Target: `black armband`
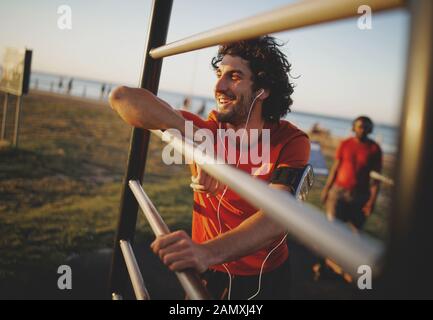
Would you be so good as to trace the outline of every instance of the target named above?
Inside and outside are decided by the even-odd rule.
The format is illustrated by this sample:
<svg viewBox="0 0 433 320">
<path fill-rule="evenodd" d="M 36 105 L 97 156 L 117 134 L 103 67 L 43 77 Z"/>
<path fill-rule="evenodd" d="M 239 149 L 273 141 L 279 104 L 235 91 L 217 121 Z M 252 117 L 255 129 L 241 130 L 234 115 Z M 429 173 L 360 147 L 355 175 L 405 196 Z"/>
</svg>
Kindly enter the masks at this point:
<svg viewBox="0 0 433 320">
<path fill-rule="evenodd" d="M 290 193 L 295 194 L 303 174 L 305 168 L 295 168 L 285 167 L 281 167 L 274 170 L 271 178 L 270 182 L 274 184 L 281 184 L 286 186 L 290 188 Z"/>
</svg>

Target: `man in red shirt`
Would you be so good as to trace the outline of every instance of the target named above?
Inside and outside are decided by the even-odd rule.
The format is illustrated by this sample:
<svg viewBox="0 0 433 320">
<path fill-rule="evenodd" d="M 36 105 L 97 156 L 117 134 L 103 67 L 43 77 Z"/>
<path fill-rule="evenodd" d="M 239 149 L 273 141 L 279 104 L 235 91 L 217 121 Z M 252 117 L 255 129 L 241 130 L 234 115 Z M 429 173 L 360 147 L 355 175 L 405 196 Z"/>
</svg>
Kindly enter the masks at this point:
<svg viewBox="0 0 433 320">
<path fill-rule="evenodd" d="M 291 110 L 293 87 L 289 80 L 290 65 L 275 39 L 268 36 L 222 45 L 212 63 L 217 76 L 214 92 L 217 106 L 205 120 L 189 112 L 174 110 L 167 104 L 146 90 L 121 87 L 113 91 L 110 98 L 110 104 L 128 124 L 147 129 L 166 129 L 175 128 L 185 135 L 185 121 L 193 121 L 194 130 L 207 129 L 214 138 L 216 147 L 219 139 L 226 149 L 234 148 L 236 161 L 232 165 L 258 179 L 266 181 L 271 188 L 293 192 L 296 188 L 295 182 L 309 159 L 310 145 L 306 134 L 287 121 L 280 119 Z M 286 229 L 258 209 L 253 207 L 234 192 L 200 169 L 198 165 L 193 165 L 192 187 L 194 191 L 194 202 L 191 238 L 182 230 L 157 238 L 151 246 L 153 250 L 171 270 L 176 271 L 192 268 L 203 274 L 208 288 L 215 298 L 244 299 L 250 298 L 275 299 L 289 298 L 288 250 L 285 238 Z M 227 139 L 220 133 L 229 130 L 245 130 L 245 137 L 251 136 L 252 130 L 258 130 L 260 138 L 256 142 L 247 141 L 248 161 L 240 161 L 245 141 L 242 134 L 240 141 Z M 254 152 L 269 152 L 269 163 L 252 163 L 250 156 Z M 263 137 L 266 132 L 271 133 L 268 145 Z"/>
<path fill-rule="evenodd" d="M 336 152 L 336 160 L 331 170 L 325 187 L 322 193 L 322 200 L 326 205 L 326 211 L 329 219 L 332 220 L 336 218 L 348 223 L 353 227 L 355 231 L 362 228 L 367 218 L 373 211 L 379 190 L 379 182 L 370 178 L 370 172 L 375 171 L 380 173 L 382 168 L 382 154 L 380 146 L 374 141 L 368 138 L 373 129 L 373 123 L 371 119 L 362 115 L 353 121 L 353 129 L 355 136 L 342 141 Z"/>
</svg>

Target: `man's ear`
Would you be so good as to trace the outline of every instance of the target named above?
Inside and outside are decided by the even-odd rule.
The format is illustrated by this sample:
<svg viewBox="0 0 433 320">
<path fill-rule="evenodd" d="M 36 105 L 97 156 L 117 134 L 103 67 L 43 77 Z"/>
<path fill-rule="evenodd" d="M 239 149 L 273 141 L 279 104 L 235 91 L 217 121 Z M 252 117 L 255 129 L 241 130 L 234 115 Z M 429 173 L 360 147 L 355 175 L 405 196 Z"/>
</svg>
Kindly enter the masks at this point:
<svg viewBox="0 0 433 320">
<path fill-rule="evenodd" d="M 269 89 L 265 89 L 261 88 L 263 89 L 259 89 L 257 95 L 256 94 L 256 99 L 262 100 L 262 101 L 269 97 L 270 92 Z"/>
</svg>

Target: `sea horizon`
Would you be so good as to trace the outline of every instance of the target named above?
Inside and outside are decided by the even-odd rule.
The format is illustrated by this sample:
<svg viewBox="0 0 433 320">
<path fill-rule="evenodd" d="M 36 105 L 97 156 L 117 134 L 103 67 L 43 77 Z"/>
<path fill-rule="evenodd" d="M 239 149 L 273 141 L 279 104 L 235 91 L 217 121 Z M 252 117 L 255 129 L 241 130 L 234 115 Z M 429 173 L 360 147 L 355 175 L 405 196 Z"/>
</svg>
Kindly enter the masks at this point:
<svg viewBox="0 0 433 320">
<path fill-rule="evenodd" d="M 114 88 L 121 85 L 125 85 L 137 87 L 130 83 L 118 83 L 96 79 L 59 74 L 38 70 L 32 72 L 30 82 L 30 88 L 45 91 L 57 93 L 68 94 L 68 86 L 70 79 L 73 79 L 69 95 L 96 100 L 107 100 L 109 92 Z M 292 122 L 304 131 L 309 130 L 316 124 L 322 128 L 328 130 L 333 135 L 343 138 L 351 135 L 351 124 L 353 119 L 344 117 L 325 114 L 312 113 L 307 111 L 303 111 L 301 106 L 292 106 L 292 111 L 283 118 Z M 181 108 L 183 105 L 183 100 L 188 97 L 191 101 L 190 110 L 195 113 L 204 105 L 206 114 L 215 107 L 214 97 L 178 92 L 161 88 L 158 93 L 158 96 L 166 101 L 175 108 Z M 375 129 L 372 135 L 373 139 L 380 143 L 385 153 L 395 153 L 397 149 L 398 125 L 394 125 L 387 123 L 375 122 Z M 59 87 L 59 79 L 62 79 L 62 83 Z M 104 84 L 104 91 L 101 90 Z"/>
</svg>

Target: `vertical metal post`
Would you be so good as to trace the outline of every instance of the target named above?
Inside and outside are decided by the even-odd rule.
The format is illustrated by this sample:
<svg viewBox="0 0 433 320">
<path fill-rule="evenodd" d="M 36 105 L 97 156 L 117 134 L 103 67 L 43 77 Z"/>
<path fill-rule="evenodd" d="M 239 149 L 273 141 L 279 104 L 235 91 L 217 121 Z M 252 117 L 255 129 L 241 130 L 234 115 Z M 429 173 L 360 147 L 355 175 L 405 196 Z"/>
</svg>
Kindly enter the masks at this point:
<svg viewBox="0 0 433 320">
<path fill-rule="evenodd" d="M 16 106 L 15 113 L 14 133 L 13 140 L 13 144 L 15 148 L 18 148 L 18 141 L 19 129 L 20 117 L 22 100 L 22 96 L 20 95 L 21 96 L 17 96 Z"/>
<path fill-rule="evenodd" d="M 123 294 L 125 285 L 129 283 L 126 267 L 119 244 L 121 239 L 124 239 L 133 242 L 136 224 L 138 209 L 138 204 L 133 194 L 128 185 L 129 180 L 137 180 L 142 181 L 146 160 L 148 145 L 150 137 L 150 132 L 142 129 L 134 128 L 132 132 L 126 176 L 124 178 L 123 183 L 117 232 L 115 239 L 112 263 L 110 274 L 110 293 Z M 162 59 L 154 60 L 148 55 L 151 49 L 165 44 L 168 30 L 172 5 L 172 0 L 153 0 L 149 25 L 147 42 L 144 54 L 145 55 L 140 87 L 145 88 L 156 94 L 158 90 L 160 76 L 162 64 Z"/>
<path fill-rule="evenodd" d="M 384 298 L 433 298 L 433 273 L 431 269 L 433 261 L 433 198 L 432 194 L 433 172 L 433 62 L 433 2 L 429 0 L 410 1 L 409 6 L 411 17 L 410 52 L 408 59 L 403 113 L 401 123 L 401 132 L 399 150 L 399 159 L 391 220 L 391 231 L 384 272 L 379 292 Z"/>
<path fill-rule="evenodd" d="M 8 94 L 6 91 L 5 95 L 3 109 L 2 125 L 1 130 L 1 138 L 0 140 L 4 140 L 5 139 L 6 123 L 7 114 L 8 104 Z"/>
</svg>

